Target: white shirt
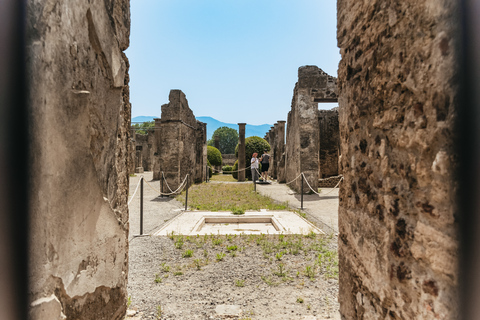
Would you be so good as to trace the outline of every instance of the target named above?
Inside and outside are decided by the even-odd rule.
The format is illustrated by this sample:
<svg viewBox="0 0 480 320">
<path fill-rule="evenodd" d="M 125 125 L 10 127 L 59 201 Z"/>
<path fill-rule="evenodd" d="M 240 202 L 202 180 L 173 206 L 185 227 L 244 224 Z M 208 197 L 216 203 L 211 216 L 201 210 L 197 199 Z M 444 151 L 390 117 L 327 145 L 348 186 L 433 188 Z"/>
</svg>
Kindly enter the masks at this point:
<svg viewBox="0 0 480 320">
<path fill-rule="evenodd" d="M 258 158 L 253 158 L 252 156 L 251 163 L 251 167 L 252 169 L 257 168 L 258 170 L 259 165 Z"/>
</svg>

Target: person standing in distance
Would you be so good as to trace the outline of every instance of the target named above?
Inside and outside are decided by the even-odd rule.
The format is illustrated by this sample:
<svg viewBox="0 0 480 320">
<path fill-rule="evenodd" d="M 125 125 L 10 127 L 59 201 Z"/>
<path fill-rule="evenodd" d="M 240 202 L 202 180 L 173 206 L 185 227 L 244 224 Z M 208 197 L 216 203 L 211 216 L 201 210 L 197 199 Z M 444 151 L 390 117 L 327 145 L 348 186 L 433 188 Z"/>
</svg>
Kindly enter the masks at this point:
<svg viewBox="0 0 480 320">
<path fill-rule="evenodd" d="M 260 161 L 262 165 L 261 172 L 262 170 L 261 174 L 264 182 L 267 182 L 268 178 L 269 160 L 270 156 L 268 155 L 267 150 L 264 150 L 264 154 L 261 156 Z"/>
<path fill-rule="evenodd" d="M 257 171 L 259 166 L 259 162 L 257 157 L 258 155 L 258 153 L 253 153 L 251 161 L 251 167 L 252 177 L 252 181 L 254 181 L 258 180 L 258 176 Z"/>
</svg>

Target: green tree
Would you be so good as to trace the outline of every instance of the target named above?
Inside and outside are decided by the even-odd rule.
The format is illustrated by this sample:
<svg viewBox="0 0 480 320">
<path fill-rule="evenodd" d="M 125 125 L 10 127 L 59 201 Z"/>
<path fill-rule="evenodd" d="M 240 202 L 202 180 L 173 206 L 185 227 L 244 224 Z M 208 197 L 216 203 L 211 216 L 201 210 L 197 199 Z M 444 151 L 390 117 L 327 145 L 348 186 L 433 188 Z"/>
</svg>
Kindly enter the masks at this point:
<svg viewBox="0 0 480 320">
<path fill-rule="evenodd" d="M 224 126 L 215 130 L 213 134 L 212 139 L 208 140 L 207 145 L 210 146 L 215 146 L 215 141 L 214 137 L 217 135 L 219 138 L 219 149 L 222 154 L 233 154 L 236 146 L 238 142 L 238 130 Z"/>
<path fill-rule="evenodd" d="M 211 146 L 207 146 L 207 160 L 211 165 L 216 166 L 221 166 L 222 164 L 222 157 L 220 151 L 216 148 Z"/>
<path fill-rule="evenodd" d="M 132 126 L 134 129 L 136 133 L 143 134 L 147 134 L 147 131 L 152 130 L 154 130 L 155 124 L 155 122 L 153 121 L 148 121 L 150 122 L 136 123 Z"/>
</svg>

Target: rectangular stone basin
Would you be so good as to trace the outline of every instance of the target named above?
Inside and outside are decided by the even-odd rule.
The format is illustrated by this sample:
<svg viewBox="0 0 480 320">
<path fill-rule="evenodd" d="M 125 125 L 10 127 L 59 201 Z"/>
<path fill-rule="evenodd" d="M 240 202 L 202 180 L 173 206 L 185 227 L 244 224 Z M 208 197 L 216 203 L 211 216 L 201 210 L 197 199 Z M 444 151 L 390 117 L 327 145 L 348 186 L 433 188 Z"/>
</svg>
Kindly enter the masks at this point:
<svg viewBox="0 0 480 320">
<path fill-rule="evenodd" d="M 264 211 L 247 212 L 243 215 L 234 215 L 229 212 L 210 212 L 190 211 L 184 212 L 179 215 L 160 228 L 154 235 L 161 236 L 168 235 L 172 233 L 177 234 L 191 235 L 218 234 L 276 234 L 307 234 L 313 231 L 319 234 L 323 232 L 308 221 L 292 212 L 284 211 Z"/>
</svg>

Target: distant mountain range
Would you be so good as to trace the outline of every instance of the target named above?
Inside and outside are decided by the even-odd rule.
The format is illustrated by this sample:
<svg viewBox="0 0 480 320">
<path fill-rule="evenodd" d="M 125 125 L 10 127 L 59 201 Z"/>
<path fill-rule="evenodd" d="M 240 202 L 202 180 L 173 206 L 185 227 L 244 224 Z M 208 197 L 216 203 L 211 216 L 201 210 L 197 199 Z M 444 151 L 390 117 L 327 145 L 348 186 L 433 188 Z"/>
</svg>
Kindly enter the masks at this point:
<svg viewBox="0 0 480 320">
<path fill-rule="evenodd" d="M 217 128 L 225 126 L 231 128 L 238 130 L 238 124 L 235 124 L 222 122 L 211 117 L 201 116 L 203 117 L 196 117 L 196 119 L 207 124 L 207 139 L 211 139 L 214 132 Z M 245 136 L 247 137 L 254 136 L 258 136 L 263 138 L 273 125 L 269 124 L 257 125 L 253 125 L 247 124 Z M 160 118 L 157 116 L 139 116 L 132 118 L 132 123 L 138 123 L 151 121 L 155 118 Z"/>
</svg>

